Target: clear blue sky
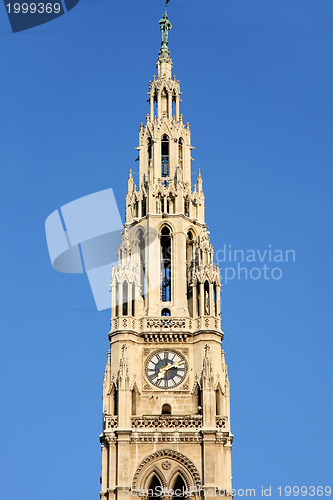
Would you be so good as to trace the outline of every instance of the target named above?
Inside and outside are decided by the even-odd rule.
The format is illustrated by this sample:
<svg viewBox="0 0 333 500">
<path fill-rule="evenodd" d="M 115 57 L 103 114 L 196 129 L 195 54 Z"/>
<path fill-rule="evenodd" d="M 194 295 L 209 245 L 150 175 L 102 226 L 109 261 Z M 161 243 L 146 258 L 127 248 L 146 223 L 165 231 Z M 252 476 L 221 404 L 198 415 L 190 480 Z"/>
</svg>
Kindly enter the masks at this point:
<svg viewBox="0 0 333 500">
<path fill-rule="evenodd" d="M 286 485 L 327 485 L 332 481 L 332 178 L 333 1 L 329 0 L 170 0 L 169 16 L 174 27 L 169 36 L 175 74 L 182 84 L 184 120 L 190 122 L 194 147 L 194 171 L 201 167 L 204 183 L 207 219 L 216 251 L 229 244 L 235 249 L 295 249 L 297 262 L 284 264 L 282 280 L 233 280 L 223 287 L 223 325 L 232 392 L 233 470 L 235 488 Z M 52 270 L 45 241 L 44 220 L 57 207 L 84 195 L 112 186 L 122 211 L 129 168 L 137 169 L 136 153 L 139 125 L 147 113 L 148 81 L 154 73 L 160 38 L 158 22 L 163 11 L 163 2 L 156 0 L 135 1 L 83 0 L 70 13 L 42 27 L 12 35 L 4 6 L 0 4 L 1 128 L 2 219 L 1 408 L 1 465 L 0 498 L 16 500 L 85 500 L 98 499 L 101 458 L 98 439 L 102 420 L 101 393 L 109 324 L 109 311 L 97 313 L 85 276 L 63 275 Z"/>
</svg>

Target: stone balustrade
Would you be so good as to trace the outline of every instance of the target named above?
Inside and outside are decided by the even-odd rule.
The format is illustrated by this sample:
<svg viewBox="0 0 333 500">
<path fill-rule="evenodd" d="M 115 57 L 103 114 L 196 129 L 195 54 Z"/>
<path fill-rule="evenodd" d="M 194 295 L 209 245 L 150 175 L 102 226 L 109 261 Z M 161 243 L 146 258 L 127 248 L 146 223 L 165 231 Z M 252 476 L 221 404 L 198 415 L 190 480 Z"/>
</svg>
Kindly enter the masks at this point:
<svg viewBox="0 0 333 500">
<path fill-rule="evenodd" d="M 132 417 L 132 430 L 147 429 L 161 430 L 166 429 L 200 429 L 202 426 L 202 415 L 192 416 L 166 416 L 162 416 Z"/>
<path fill-rule="evenodd" d="M 220 318 L 209 316 L 204 316 L 196 318 L 186 317 L 178 317 L 166 316 L 150 318 L 137 318 L 130 316 L 115 317 L 111 321 L 111 334 L 116 331 L 127 331 L 131 330 L 145 337 L 146 341 L 161 341 L 160 336 L 166 337 L 167 340 L 184 341 L 195 332 L 202 329 L 216 331 L 221 334 L 221 323 Z"/>
</svg>

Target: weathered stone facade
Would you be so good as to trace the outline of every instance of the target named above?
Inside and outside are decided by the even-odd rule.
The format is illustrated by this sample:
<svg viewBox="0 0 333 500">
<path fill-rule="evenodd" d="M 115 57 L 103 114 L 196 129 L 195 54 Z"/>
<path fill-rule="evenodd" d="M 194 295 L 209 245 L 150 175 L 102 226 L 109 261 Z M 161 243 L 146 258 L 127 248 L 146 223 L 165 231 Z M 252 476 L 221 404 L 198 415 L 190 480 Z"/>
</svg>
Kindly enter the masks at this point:
<svg viewBox="0 0 333 500">
<path fill-rule="evenodd" d="M 191 185 L 191 137 L 189 124 L 184 125 L 180 109 L 180 84 L 172 74 L 172 62 L 167 45 L 164 41 L 157 62 L 158 75 L 149 84 L 150 111 L 139 131 L 139 184 L 135 185 L 130 171 L 126 201 L 126 222 L 119 251 L 119 262 L 112 275 L 112 313 L 110 337 L 111 350 L 108 354 L 103 385 L 103 410 L 101 499 L 108 500 L 130 496 L 159 484 L 164 490 L 160 495 L 146 494 L 151 498 L 172 498 L 167 490 L 184 485 L 187 492 L 179 498 L 189 497 L 198 498 L 204 495 L 203 491 L 215 488 L 229 499 L 231 490 L 231 449 L 233 437 L 230 431 L 230 398 L 228 374 L 224 353 L 221 349 L 223 335 L 220 318 L 220 279 L 218 266 L 213 264 L 213 251 L 205 221 L 204 197 L 200 170 L 195 185 Z"/>
</svg>

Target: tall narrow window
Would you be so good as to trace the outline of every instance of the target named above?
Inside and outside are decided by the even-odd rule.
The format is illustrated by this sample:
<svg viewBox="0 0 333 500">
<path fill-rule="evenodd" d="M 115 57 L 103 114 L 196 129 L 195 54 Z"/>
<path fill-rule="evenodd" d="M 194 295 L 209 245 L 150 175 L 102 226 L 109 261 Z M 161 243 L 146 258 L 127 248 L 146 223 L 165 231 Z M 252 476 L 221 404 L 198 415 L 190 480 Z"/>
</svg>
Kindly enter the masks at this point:
<svg viewBox="0 0 333 500">
<path fill-rule="evenodd" d="M 161 498 L 160 492 L 162 491 L 161 483 L 160 482 L 156 475 L 154 475 L 151 481 L 147 492 L 148 494 L 148 500 L 160 500 Z"/>
<path fill-rule="evenodd" d="M 116 286 L 116 305 L 115 316 L 117 317 L 119 314 L 119 285 L 117 281 Z"/>
<path fill-rule="evenodd" d="M 223 397 L 220 388 L 219 388 L 215 391 L 216 397 L 216 415 L 223 415 Z"/>
<path fill-rule="evenodd" d="M 170 230 L 166 225 L 161 232 L 161 299 L 163 302 L 167 302 L 171 301 L 171 239 Z"/>
<path fill-rule="evenodd" d="M 147 141 L 147 147 L 148 159 L 149 165 L 151 165 L 152 155 L 152 141 L 150 137 L 149 137 Z"/>
<path fill-rule="evenodd" d="M 217 305 L 217 286 L 216 283 L 213 287 L 213 291 L 214 297 L 213 296 L 214 304 L 214 312 L 215 316 L 218 316 Z"/>
<path fill-rule="evenodd" d="M 136 290 L 134 283 L 132 286 L 132 316 L 135 316 L 135 310 Z"/>
<path fill-rule="evenodd" d="M 161 142 L 161 173 L 162 177 L 169 177 L 169 139 L 167 135 L 163 135 Z"/>
<path fill-rule="evenodd" d="M 123 316 L 128 315 L 128 284 L 126 281 L 123 285 Z"/>
<path fill-rule="evenodd" d="M 114 385 L 111 391 L 111 406 L 110 411 L 111 415 L 118 415 L 118 392 Z"/>
<path fill-rule="evenodd" d="M 132 415 L 136 415 L 137 413 L 137 396 L 135 388 L 132 391 L 131 397 L 132 401 Z"/>
<path fill-rule="evenodd" d="M 197 282 L 196 288 L 197 294 L 196 292 L 197 298 L 197 315 L 200 316 L 200 300 L 204 300 L 200 297 L 200 284 L 201 283 Z"/>
<path fill-rule="evenodd" d="M 181 137 L 178 142 L 178 163 L 179 167 L 182 167 L 183 163 L 183 140 Z"/>
<path fill-rule="evenodd" d="M 197 387 L 197 404 L 198 414 L 202 414 L 203 407 L 202 392 L 202 391 L 198 384 Z"/>
<path fill-rule="evenodd" d="M 173 489 L 174 494 L 173 496 L 173 500 L 185 500 L 186 498 L 186 493 L 187 489 L 185 483 L 183 479 L 179 474 L 174 485 L 172 489 Z"/>
<path fill-rule="evenodd" d="M 145 270 L 146 272 L 145 263 L 145 240 L 142 231 L 140 231 L 139 234 L 139 243 L 140 263 L 140 279 L 141 295 L 145 300 Z"/>
<path fill-rule="evenodd" d="M 142 217 L 146 216 L 147 212 L 146 203 L 146 197 L 143 197 L 142 202 Z"/>
<path fill-rule="evenodd" d="M 204 313 L 205 315 L 209 315 L 210 313 L 210 302 L 209 287 L 209 283 L 206 281 L 204 284 Z"/>
<path fill-rule="evenodd" d="M 192 288 L 190 285 L 191 273 L 191 269 L 193 257 L 193 244 L 194 244 L 192 231 L 187 232 L 186 247 L 186 269 L 187 291 L 187 297 L 189 300 L 191 296 L 192 298 Z"/>
<path fill-rule="evenodd" d="M 189 200 L 187 196 L 185 199 L 184 197 L 184 212 L 185 216 L 189 216 Z"/>
</svg>

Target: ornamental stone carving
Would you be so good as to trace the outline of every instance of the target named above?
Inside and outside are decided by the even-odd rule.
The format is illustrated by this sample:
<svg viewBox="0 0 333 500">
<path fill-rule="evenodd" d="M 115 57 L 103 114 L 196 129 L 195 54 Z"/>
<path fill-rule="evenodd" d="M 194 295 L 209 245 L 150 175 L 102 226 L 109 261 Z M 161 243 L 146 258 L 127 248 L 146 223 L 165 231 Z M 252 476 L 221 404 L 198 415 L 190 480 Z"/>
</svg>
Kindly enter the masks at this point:
<svg viewBox="0 0 333 500">
<path fill-rule="evenodd" d="M 153 462 L 162 458 L 168 458 L 177 462 L 184 466 L 184 467 L 190 474 L 192 478 L 193 482 L 196 487 L 201 487 L 201 482 L 200 475 L 197 469 L 193 463 L 186 456 L 174 450 L 163 449 L 155 452 L 145 458 L 137 469 L 134 475 L 132 483 L 132 489 L 136 490 L 139 477 L 143 470 L 153 464 Z"/>
<path fill-rule="evenodd" d="M 190 416 L 168 417 L 164 416 L 148 417 L 136 417 L 132 418 L 132 428 L 135 429 L 180 429 L 184 428 L 189 429 L 200 429 L 202 426 L 202 415 L 196 416 Z"/>
</svg>

